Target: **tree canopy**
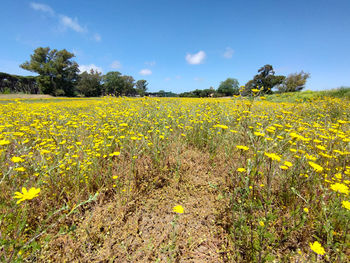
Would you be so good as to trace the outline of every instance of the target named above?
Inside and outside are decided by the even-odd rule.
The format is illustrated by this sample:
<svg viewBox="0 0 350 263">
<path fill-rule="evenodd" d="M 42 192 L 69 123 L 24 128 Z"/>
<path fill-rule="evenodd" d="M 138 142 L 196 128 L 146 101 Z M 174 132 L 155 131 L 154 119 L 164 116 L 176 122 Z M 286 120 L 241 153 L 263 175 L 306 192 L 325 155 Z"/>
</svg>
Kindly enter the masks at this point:
<svg viewBox="0 0 350 263">
<path fill-rule="evenodd" d="M 266 64 L 258 70 L 258 74 L 254 76 L 254 78 L 246 83 L 246 84 L 243 91 L 242 90 L 242 95 L 247 95 L 251 94 L 253 88 L 254 89 L 259 89 L 260 93 L 263 94 L 271 94 L 274 87 L 281 84 L 284 80 L 285 78 L 286 77 L 281 75 L 275 76 L 275 72 L 273 69 L 272 65 Z"/>
<path fill-rule="evenodd" d="M 148 84 L 146 80 L 138 80 L 136 83 L 136 89 L 137 93 L 141 96 L 144 96 L 146 91 L 147 91 L 147 88 Z"/>
<path fill-rule="evenodd" d="M 85 71 L 79 75 L 79 79 L 76 87 L 78 92 L 86 97 L 96 97 L 101 95 L 102 93 L 102 87 L 101 83 L 102 77 L 100 72 L 94 71 L 92 68 L 89 73 Z"/>
<path fill-rule="evenodd" d="M 20 65 L 21 68 L 40 74 L 37 77 L 37 82 L 39 87 L 44 94 L 48 94 L 56 96 L 58 95 L 73 96 L 74 94 L 74 86 L 75 86 L 79 71 L 77 63 L 71 60 L 75 55 L 64 49 L 59 51 L 55 49 L 50 50 L 49 46 L 45 48 L 40 47 L 34 50 L 34 54 L 32 55 L 30 60 Z"/>
<path fill-rule="evenodd" d="M 227 96 L 238 95 L 239 93 L 239 83 L 237 79 L 231 78 L 227 78 L 226 80 L 221 82 L 217 90 L 218 93 Z"/>
<path fill-rule="evenodd" d="M 300 73 L 296 73 L 288 75 L 287 79 L 286 77 L 282 84 L 278 86 L 279 93 L 280 92 L 294 92 L 301 91 L 305 86 L 307 80 L 310 76 L 310 74 L 302 71 Z"/>
</svg>

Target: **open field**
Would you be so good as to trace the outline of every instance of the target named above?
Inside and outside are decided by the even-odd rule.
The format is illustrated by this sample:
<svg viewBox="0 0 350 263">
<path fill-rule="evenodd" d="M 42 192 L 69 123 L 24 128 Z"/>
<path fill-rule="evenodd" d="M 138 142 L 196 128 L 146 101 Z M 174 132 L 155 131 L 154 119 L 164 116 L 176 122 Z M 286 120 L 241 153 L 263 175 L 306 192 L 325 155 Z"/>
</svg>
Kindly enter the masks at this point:
<svg viewBox="0 0 350 263">
<path fill-rule="evenodd" d="M 12 100 L 0 105 L 0 262 L 272 262 L 348 262 L 350 255 L 350 196 L 350 106 L 347 100 L 335 98 L 314 98 L 310 100 L 278 103 L 260 99 L 222 99 L 138 98 L 54 99 L 44 101 Z M 183 213 L 175 213 L 172 208 L 177 205 L 183 206 Z"/>
</svg>

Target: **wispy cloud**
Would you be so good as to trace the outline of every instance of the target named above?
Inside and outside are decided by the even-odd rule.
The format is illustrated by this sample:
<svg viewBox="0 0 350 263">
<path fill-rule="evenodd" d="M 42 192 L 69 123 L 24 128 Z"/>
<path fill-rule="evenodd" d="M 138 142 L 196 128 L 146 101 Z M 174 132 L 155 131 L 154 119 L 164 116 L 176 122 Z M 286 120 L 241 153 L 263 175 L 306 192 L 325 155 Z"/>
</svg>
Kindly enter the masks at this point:
<svg viewBox="0 0 350 263">
<path fill-rule="evenodd" d="M 100 34 L 96 33 L 93 35 L 93 37 L 96 42 L 100 42 L 102 39 Z"/>
<path fill-rule="evenodd" d="M 187 54 L 185 58 L 188 63 L 194 65 L 201 64 L 203 63 L 205 58 L 206 58 L 206 53 L 203 51 L 199 51 L 198 53 L 192 54 L 187 53 Z"/>
<path fill-rule="evenodd" d="M 112 69 L 120 69 L 122 66 L 120 62 L 116 60 L 112 62 L 110 66 Z"/>
<path fill-rule="evenodd" d="M 145 65 L 147 65 L 152 67 L 156 65 L 156 62 L 155 61 L 151 61 L 149 62 L 145 62 Z"/>
<path fill-rule="evenodd" d="M 77 18 L 72 19 L 71 17 L 64 15 L 60 15 L 60 22 L 65 28 L 69 28 L 77 32 L 82 33 L 87 31 L 87 29 L 83 28 L 78 22 Z"/>
<path fill-rule="evenodd" d="M 142 69 L 139 73 L 139 74 L 144 76 L 149 75 L 153 74 L 151 73 L 153 72 L 149 69 Z"/>
<path fill-rule="evenodd" d="M 204 80 L 205 79 L 200 77 L 196 77 L 193 79 L 197 82 L 203 82 Z"/>
<path fill-rule="evenodd" d="M 103 69 L 102 68 L 97 66 L 93 64 L 89 64 L 91 65 L 81 65 L 80 64 L 79 69 L 81 73 L 87 71 L 85 72 L 90 72 L 92 68 L 95 71 L 102 73 L 103 73 Z"/>
<path fill-rule="evenodd" d="M 48 15 L 54 16 L 55 14 L 54 10 L 49 6 L 48 5 L 34 2 L 31 2 L 30 5 L 31 8 L 35 10 L 44 12 L 50 14 Z"/>
<path fill-rule="evenodd" d="M 70 29 L 76 32 L 81 33 L 87 33 L 88 31 L 87 27 L 83 26 L 78 22 L 78 18 L 75 17 L 73 18 L 69 16 L 62 14 L 56 14 L 56 12 L 48 5 L 40 3 L 34 2 L 30 2 L 30 6 L 33 10 L 43 12 L 48 14 L 57 19 L 59 24 L 60 24 L 63 29 Z M 100 42 L 102 39 L 100 34 L 96 33 L 92 34 L 91 32 L 90 35 L 89 39 L 92 39 L 96 41 L 96 42 Z"/>
<path fill-rule="evenodd" d="M 227 59 L 233 58 L 232 57 L 234 53 L 234 50 L 232 48 L 228 47 L 226 47 L 224 54 L 223 52 L 223 57 Z"/>
</svg>

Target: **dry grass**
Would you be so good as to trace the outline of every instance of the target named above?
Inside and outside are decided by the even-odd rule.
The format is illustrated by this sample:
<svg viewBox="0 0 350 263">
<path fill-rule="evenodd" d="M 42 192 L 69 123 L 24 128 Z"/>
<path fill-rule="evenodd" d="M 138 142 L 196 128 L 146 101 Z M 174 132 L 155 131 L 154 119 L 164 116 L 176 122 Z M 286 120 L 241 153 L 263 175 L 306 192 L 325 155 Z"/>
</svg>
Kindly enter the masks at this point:
<svg viewBox="0 0 350 263">
<path fill-rule="evenodd" d="M 55 98 L 51 96 L 50 95 L 36 94 L 0 94 L 0 99 L 8 100 L 11 99 L 44 99 Z"/>
<path fill-rule="evenodd" d="M 129 196 L 123 192 L 112 200 L 104 195 L 99 196 L 101 204 L 96 206 L 86 213 L 74 232 L 57 236 L 48 244 L 46 252 L 43 253 L 42 262 L 66 262 L 102 262 L 110 260 L 117 262 L 223 262 L 226 258 L 227 234 L 220 224 L 223 210 L 227 205 L 227 200 L 220 198 L 220 192 L 217 186 L 223 184 L 223 178 L 218 170 L 213 167 L 208 154 L 195 149 L 184 149 L 179 156 L 175 151 L 168 158 L 166 166 L 161 169 L 164 176 L 160 176 L 150 189 L 141 193 L 130 192 Z M 179 216 L 175 228 L 172 224 L 175 216 L 172 210 L 173 204 L 184 204 L 185 213 Z M 146 177 L 148 172 L 144 163 L 140 162 L 138 167 L 141 176 Z M 175 169 L 178 160 L 181 165 Z M 106 201 L 102 201 L 105 197 Z"/>
</svg>

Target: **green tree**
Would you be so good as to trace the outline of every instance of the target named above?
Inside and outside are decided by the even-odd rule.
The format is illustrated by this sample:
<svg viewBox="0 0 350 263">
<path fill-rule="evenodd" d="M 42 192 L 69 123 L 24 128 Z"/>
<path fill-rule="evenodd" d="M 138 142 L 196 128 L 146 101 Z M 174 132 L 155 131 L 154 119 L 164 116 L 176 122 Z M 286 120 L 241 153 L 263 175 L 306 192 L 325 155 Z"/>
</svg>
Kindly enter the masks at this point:
<svg viewBox="0 0 350 263">
<path fill-rule="evenodd" d="M 136 89 L 134 88 L 135 84 L 135 81 L 133 77 L 132 76 L 124 75 L 122 77 L 121 75 L 122 85 L 122 95 L 129 96 L 135 96 L 137 93 Z"/>
<path fill-rule="evenodd" d="M 136 94 L 136 90 L 134 89 L 134 85 L 135 85 L 133 77 L 127 75 L 123 76 L 120 72 L 116 71 L 112 72 L 108 72 L 104 77 L 103 75 L 104 89 L 104 93 L 107 94 L 112 94 L 116 96 L 130 95 L 134 95 Z"/>
<path fill-rule="evenodd" d="M 310 76 L 310 74 L 302 71 L 300 73 L 296 73 L 288 75 L 288 77 L 284 80 L 282 84 L 278 86 L 279 93 L 280 92 L 295 92 L 300 91 L 305 88 L 305 85 L 307 80 Z"/>
<path fill-rule="evenodd" d="M 239 95 L 239 83 L 237 79 L 231 78 L 227 78 L 226 80 L 221 82 L 217 90 L 217 92 L 225 96 Z"/>
<path fill-rule="evenodd" d="M 45 48 L 41 47 L 35 49 L 33 54 L 29 62 L 28 61 L 20 65 L 21 68 L 34 72 L 38 73 L 37 80 L 38 85 L 42 93 L 56 96 L 61 95 L 70 96 L 74 96 L 74 90 L 78 75 L 79 70 L 77 63 L 71 60 L 75 55 L 64 49 L 59 51 L 55 49 L 52 50 L 48 47 Z"/>
<path fill-rule="evenodd" d="M 148 84 L 146 80 L 138 80 L 136 83 L 136 90 L 139 95 L 143 97 L 144 96 L 146 91 L 147 91 L 147 88 Z"/>
<path fill-rule="evenodd" d="M 78 92 L 82 94 L 86 97 L 96 97 L 101 95 L 102 93 L 102 87 L 101 82 L 102 78 L 101 73 L 92 69 L 91 69 L 90 73 L 86 72 L 86 71 L 80 74 L 79 77 L 78 82 L 76 87 Z"/>
<path fill-rule="evenodd" d="M 122 95 L 121 75 L 121 73 L 117 71 L 112 71 L 114 72 L 108 72 L 107 74 L 103 76 L 103 80 L 104 84 L 103 83 L 104 89 L 104 93 L 108 95 L 114 95 L 118 96 Z"/>
<path fill-rule="evenodd" d="M 261 94 L 268 94 L 272 93 L 272 88 L 283 83 L 283 82 L 286 77 L 281 75 L 275 76 L 275 72 L 273 69 L 272 65 L 267 64 L 262 67 L 258 70 L 258 74 L 254 76 L 253 80 L 248 81 L 244 88 L 243 92 L 242 90 L 242 95 L 247 95 L 251 94 L 251 90 L 254 89 L 259 89 Z"/>
</svg>

